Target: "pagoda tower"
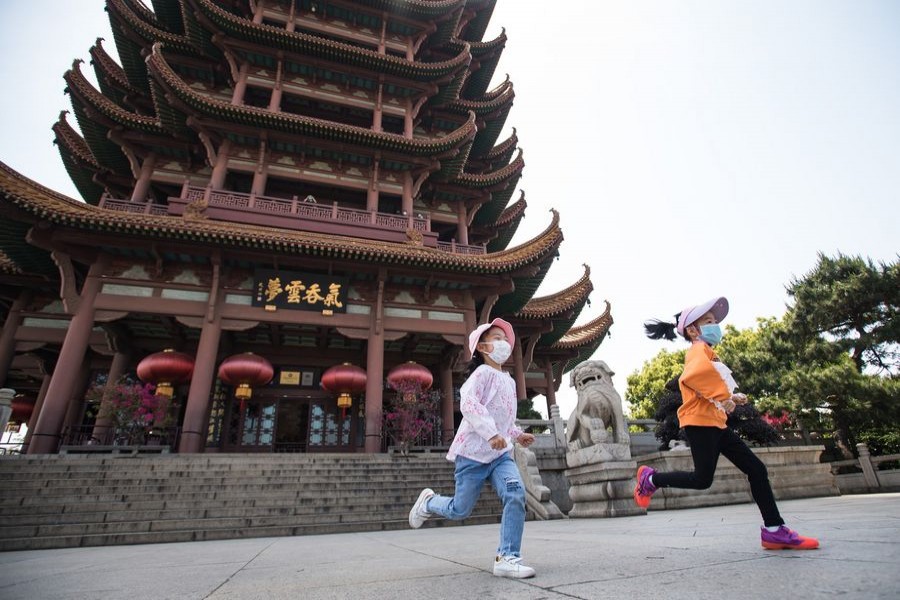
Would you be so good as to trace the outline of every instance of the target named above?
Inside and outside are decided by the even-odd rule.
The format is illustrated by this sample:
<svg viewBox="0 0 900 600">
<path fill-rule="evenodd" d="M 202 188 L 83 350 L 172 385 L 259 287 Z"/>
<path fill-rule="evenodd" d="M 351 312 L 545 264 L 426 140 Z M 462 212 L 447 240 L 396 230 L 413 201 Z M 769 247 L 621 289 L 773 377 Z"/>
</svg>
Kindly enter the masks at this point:
<svg viewBox="0 0 900 600">
<path fill-rule="evenodd" d="M 542 233 L 512 248 L 510 243 L 527 207 L 524 192 L 512 200 L 525 164 L 517 131 L 500 140 L 516 95 L 509 77 L 489 90 L 507 38 L 484 39 L 495 0 L 152 0 L 152 10 L 137 0 L 106 0 L 118 61 L 105 52 L 102 38 L 89 50 L 96 87 L 78 59 L 64 76 L 73 111 L 61 113 L 53 128 L 60 156 L 82 199 L 67 198 L 0 164 L 0 261 L 3 331 L 0 341 L 0 381 L 34 401 L 26 451 L 49 454 L 92 426 L 84 392 L 90 384 L 131 375 L 147 355 L 171 348 L 194 358 L 193 376 L 175 386 L 179 451 L 379 452 L 383 449 L 382 423 L 388 370 L 411 360 L 428 369 L 441 396 L 442 431 L 435 443 L 446 443 L 454 430 L 455 397 L 468 356 L 464 340 L 475 325 L 500 315 L 514 323 L 518 338 L 509 367 L 522 400 L 543 394 L 552 405 L 563 374 L 595 351 L 613 324 L 609 309 L 588 324 L 574 325 L 593 289 L 587 265 L 582 278 L 557 294 L 535 298 L 563 240 L 559 214 L 553 210 Z M 257 382 L 250 397 L 237 398 L 219 370 L 226 358 L 248 352 L 265 359 L 275 372 L 271 383 Z M 319 383 L 324 371 L 346 362 L 360 366 L 368 376 L 346 412 Z"/>
</svg>

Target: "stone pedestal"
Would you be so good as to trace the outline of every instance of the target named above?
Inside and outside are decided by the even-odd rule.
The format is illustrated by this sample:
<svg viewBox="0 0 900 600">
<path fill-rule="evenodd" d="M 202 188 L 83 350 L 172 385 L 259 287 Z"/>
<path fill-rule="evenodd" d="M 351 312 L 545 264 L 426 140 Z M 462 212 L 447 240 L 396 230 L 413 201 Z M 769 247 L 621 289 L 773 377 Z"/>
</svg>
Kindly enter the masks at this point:
<svg viewBox="0 0 900 600">
<path fill-rule="evenodd" d="M 594 463 L 567 469 L 565 474 L 570 484 L 569 493 L 573 506 L 569 513 L 570 518 L 616 517 L 647 514 L 645 510 L 637 506 L 633 499 L 634 475 L 638 464 L 633 460 Z"/>
</svg>

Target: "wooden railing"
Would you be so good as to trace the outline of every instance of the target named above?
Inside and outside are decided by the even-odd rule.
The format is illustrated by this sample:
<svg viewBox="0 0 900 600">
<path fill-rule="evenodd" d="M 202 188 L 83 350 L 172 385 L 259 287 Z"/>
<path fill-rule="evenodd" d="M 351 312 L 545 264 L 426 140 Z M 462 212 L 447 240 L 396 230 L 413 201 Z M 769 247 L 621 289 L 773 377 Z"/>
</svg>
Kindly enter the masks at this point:
<svg viewBox="0 0 900 600">
<path fill-rule="evenodd" d="M 338 206 L 338 202 L 322 203 L 309 196 L 304 200 L 295 196 L 290 199 L 263 196 L 184 185 L 179 198 L 187 203 L 227 210 L 246 211 L 274 217 L 295 217 L 308 221 L 365 227 L 372 227 L 383 230 L 404 232 L 410 230 L 426 233 L 431 233 L 430 214 L 401 215 Z M 112 198 L 104 194 L 98 206 L 105 209 L 136 214 L 169 215 L 169 207 L 165 205 Z M 437 242 L 438 249 L 449 253 L 471 255 L 483 255 L 487 253 L 486 245 L 468 245 L 451 242 Z"/>
<path fill-rule="evenodd" d="M 296 215 L 306 219 L 363 225 L 371 225 L 402 231 L 409 229 L 423 232 L 430 231 L 430 218 L 425 216 L 401 215 L 341 207 L 335 202 L 328 204 L 303 200 L 295 196 L 290 199 L 278 198 L 203 188 L 186 186 L 181 197 L 191 202 L 205 200 L 208 206 L 229 209 L 250 209 L 264 214 L 281 215 Z"/>
</svg>

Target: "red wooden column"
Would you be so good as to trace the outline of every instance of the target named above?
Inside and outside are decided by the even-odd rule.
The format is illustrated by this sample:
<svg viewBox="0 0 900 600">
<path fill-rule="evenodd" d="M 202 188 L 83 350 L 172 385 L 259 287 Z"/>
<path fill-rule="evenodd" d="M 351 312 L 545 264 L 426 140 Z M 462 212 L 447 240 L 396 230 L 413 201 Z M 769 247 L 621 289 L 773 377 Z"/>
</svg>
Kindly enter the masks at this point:
<svg viewBox="0 0 900 600">
<path fill-rule="evenodd" d="M 38 394 L 33 412 L 27 424 L 27 432 L 20 451 L 23 454 L 27 454 L 36 424 L 44 403 L 51 379 L 51 375 L 45 374 L 43 377 L 41 386 Z"/>
<path fill-rule="evenodd" d="M 384 286 L 386 274 L 382 269 L 379 275 L 377 298 L 371 321 L 367 350 L 367 375 L 365 405 L 365 452 L 370 454 L 379 453 L 381 449 L 383 410 L 384 350 L 383 305 Z"/>
<path fill-rule="evenodd" d="M 179 453 L 199 453 L 204 451 L 208 432 L 208 406 L 216 372 L 218 350 L 221 333 L 221 318 L 217 314 L 212 321 L 205 320 L 198 345 L 195 361 L 195 365 L 191 381 L 179 447 Z"/>
<path fill-rule="evenodd" d="M 91 267 L 82 289 L 77 308 L 68 328 L 47 392 L 28 450 L 28 454 L 41 454 L 56 453 L 58 446 L 59 438 L 69 404 L 78 379 L 81 375 L 81 368 L 87 349 L 91 332 L 94 326 L 95 301 L 101 286 L 101 276 L 105 260 L 99 259 Z"/>
<path fill-rule="evenodd" d="M 8 372 L 13 360 L 15 351 L 15 335 L 23 319 L 22 314 L 22 310 L 30 300 L 31 292 L 25 289 L 13 303 L 10 309 L 0 335 L 0 387 L 4 387 L 8 374 Z"/>
<path fill-rule="evenodd" d="M 513 349 L 514 369 L 513 376 L 516 386 L 517 401 L 526 398 L 526 393 L 525 378 L 521 340 L 520 336 L 516 336 L 515 344 Z"/>
</svg>

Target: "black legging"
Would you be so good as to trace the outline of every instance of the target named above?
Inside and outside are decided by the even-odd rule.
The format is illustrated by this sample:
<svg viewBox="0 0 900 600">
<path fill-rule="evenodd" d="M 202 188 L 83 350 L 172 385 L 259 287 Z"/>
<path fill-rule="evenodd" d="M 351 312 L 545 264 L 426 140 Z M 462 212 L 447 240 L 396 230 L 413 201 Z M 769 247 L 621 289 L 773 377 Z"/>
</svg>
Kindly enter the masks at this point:
<svg viewBox="0 0 900 600">
<path fill-rule="evenodd" d="M 653 475 L 654 486 L 696 489 L 707 489 L 712 485 L 719 455 L 723 455 L 748 477 L 751 489 L 751 494 L 759 509 L 766 526 L 776 526 L 784 524 L 777 507 L 768 477 L 766 466 L 731 429 L 700 426 L 686 426 L 684 429 L 689 443 L 694 465 L 694 472 L 660 472 Z"/>
</svg>

